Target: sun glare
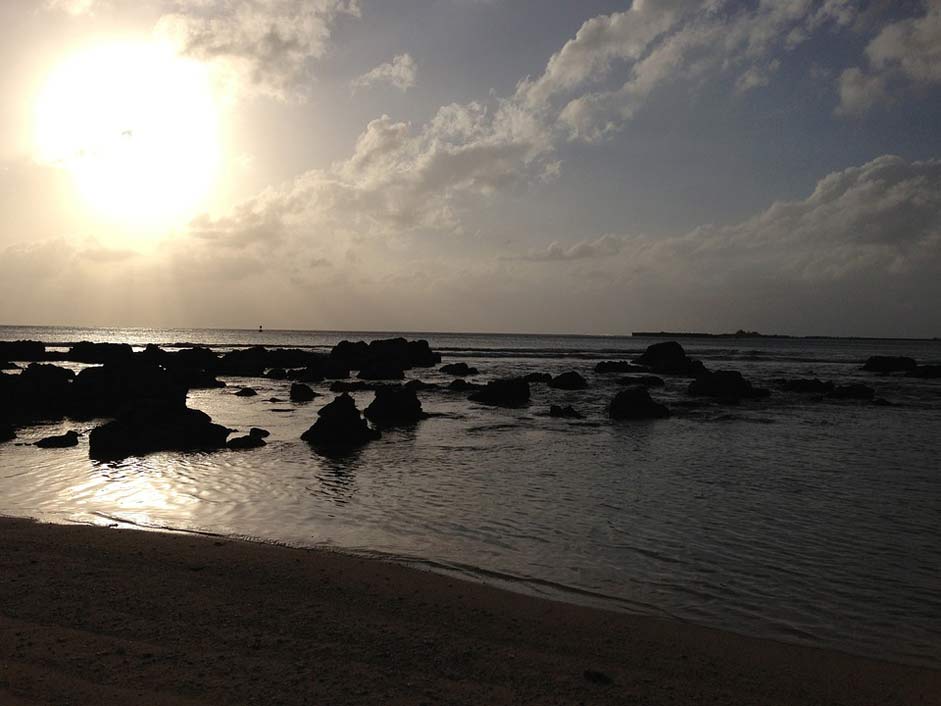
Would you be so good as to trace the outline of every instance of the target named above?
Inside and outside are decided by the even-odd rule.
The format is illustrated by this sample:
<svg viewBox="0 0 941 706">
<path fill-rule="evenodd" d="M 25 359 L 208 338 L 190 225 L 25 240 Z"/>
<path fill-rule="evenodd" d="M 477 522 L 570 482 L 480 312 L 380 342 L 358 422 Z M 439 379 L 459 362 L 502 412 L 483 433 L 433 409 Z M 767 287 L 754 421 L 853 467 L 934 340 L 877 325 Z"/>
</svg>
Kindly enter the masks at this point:
<svg viewBox="0 0 941 706">
<path fill-rule="evenodd" d="M 112 43 L 89 48 L 68 58 L 51 72 L 35 103 L 35 140 L 38 160 L 68 169 L 85 203 L 104 219 L 145 233 L 180 223 L 204 208 L 215 179 L 219 157 L 218 112 L 207 67 L 177 55 L 168 47 L 151 43 Z"/>
</svg>

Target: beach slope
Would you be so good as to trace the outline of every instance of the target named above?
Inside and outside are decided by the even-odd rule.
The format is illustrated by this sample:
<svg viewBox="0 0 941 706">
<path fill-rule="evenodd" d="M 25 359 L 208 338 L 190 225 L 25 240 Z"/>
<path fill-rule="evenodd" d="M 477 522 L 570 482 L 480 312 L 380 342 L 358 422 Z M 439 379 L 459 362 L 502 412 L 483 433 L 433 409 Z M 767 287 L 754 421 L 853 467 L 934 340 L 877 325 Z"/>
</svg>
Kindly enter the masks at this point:
<svg viewBox="0 0 941 706">
<path fill-rule="evenodd" d="M 37 523 L 0 517 L 0 705 L 43 704 L 577 704 L 941 704 L 941 672 L 761 640 L 673 622 L 607 612 L 524 596 L 376 560 L 208 537 Z"/>
</svg>

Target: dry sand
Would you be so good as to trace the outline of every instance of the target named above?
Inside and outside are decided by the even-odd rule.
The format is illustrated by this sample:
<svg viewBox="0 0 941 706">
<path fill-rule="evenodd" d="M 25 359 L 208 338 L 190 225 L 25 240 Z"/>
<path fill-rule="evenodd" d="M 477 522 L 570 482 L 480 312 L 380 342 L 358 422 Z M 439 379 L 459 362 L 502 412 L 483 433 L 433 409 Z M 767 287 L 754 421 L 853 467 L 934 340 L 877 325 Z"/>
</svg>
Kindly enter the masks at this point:
<svg viewBox="0 0 941 706">
<path fill-rule="evenodd" d="M 649 618 L 613 613 L 528 597 L 370 559 L 212 538 L 76 526 L 47 525 L 0 517 L 0 705 L 45 704 L 691 704 L 907 704 L 941 704 L 941 672 L 881 662 Z"/>
</svg>

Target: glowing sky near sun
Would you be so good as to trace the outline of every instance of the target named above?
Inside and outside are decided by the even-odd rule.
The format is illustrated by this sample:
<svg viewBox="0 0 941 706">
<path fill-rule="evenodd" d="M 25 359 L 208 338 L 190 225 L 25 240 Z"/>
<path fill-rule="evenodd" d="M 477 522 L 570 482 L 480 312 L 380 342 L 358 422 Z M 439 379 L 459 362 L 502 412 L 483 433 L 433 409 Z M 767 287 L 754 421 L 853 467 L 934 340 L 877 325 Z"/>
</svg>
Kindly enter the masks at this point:
<svg viewBox="0 0 941 706">
<path fill-rule="evenodd" d="M 364 329 L 625 332 L 637 329 L 751 330 L 868 335 L 940 335 L 941 276 L 941 2 L 661 0 L 564 3 L 380 0 L 142 0 L 9 0 L 0 8 L 0 189 L 0 323 L 231 326 Z"/>
</svg>

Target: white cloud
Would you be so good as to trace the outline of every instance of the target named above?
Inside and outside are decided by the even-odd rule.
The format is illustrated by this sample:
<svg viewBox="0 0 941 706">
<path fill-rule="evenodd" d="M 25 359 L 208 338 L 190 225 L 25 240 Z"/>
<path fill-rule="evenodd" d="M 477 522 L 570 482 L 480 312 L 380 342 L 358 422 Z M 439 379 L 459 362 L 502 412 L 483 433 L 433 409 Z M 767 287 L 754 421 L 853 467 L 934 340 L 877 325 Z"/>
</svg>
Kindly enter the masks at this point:
<svg viewBox="0 0 941 706">
<path fill-rule="evenodd" d="M 405 91 L 416 84 L 417 64 L 408 53 L 397 55 L 390 61 L 379 65 L 355 79 L 351 83 L 352 88 L 367 88 L 376 84 L 387 83 L 400 90 Z"/>
<path fill-rule="evenodd" d="M 933 84 L 941 82 L 941 0 L 925 0 L 923 15 L 905 19 L 886 25 L 868 45 L 865 52 L 868 63 L 867 69 L 853 68 L 843 71 L 838 84 L 840 103 L 837 112 L 842 115 L 860 114 L 877 104 L 890 100 L 890 87 L 903 90 L 909 84 Z"/>
<path fill-rule="evenodd" d="M 592 240 L 583 240 L 570 245 L 563 244 L 556 241 L 551 243 L 545 249 L 531 250 L 528 254 L 511 259 L 539 262 L 579 260 L 608 257 L 620 253 L 624 245 L 624 239 L 618 236 L 607 234 Z"/>
</svg>

